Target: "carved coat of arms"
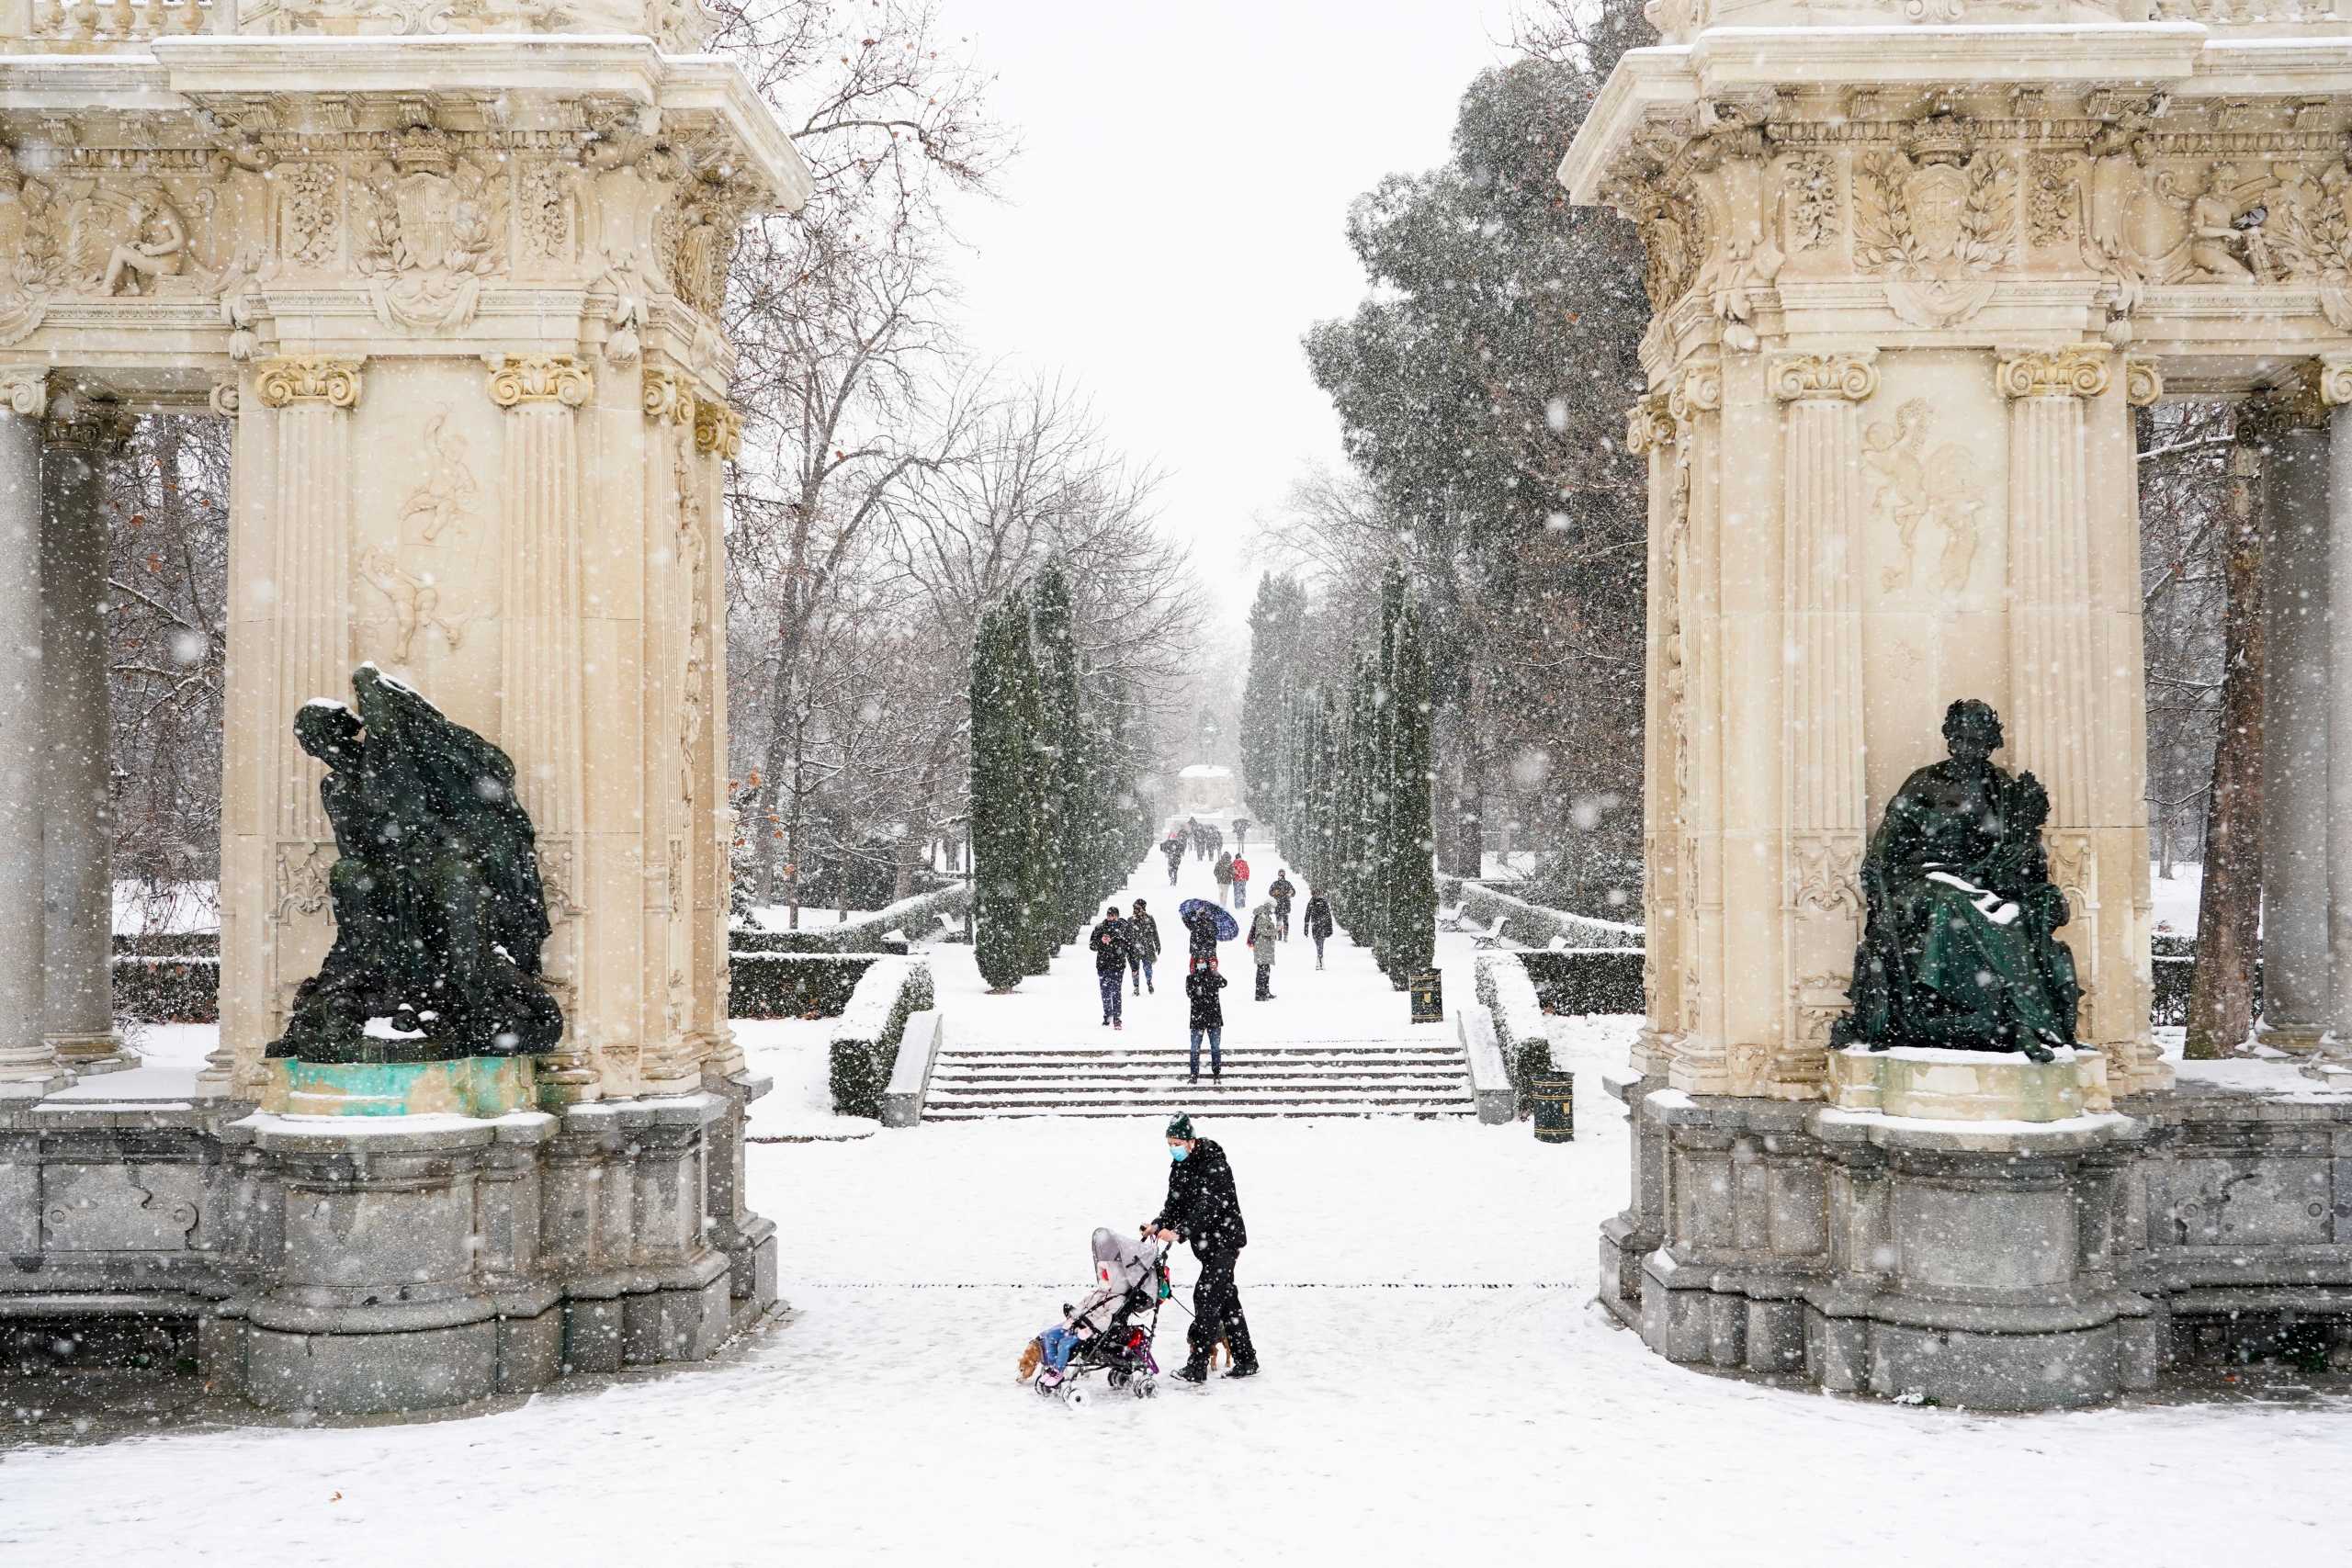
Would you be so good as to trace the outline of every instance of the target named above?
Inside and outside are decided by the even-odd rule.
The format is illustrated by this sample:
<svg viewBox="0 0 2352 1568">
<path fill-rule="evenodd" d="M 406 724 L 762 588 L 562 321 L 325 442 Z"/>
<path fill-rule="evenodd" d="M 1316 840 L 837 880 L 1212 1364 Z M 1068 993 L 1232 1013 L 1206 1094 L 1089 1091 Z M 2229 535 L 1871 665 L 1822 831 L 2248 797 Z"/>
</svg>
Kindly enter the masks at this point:
<svg viewBox="0 0 2352 1568">
<path fill-rule="evenodd" d="M 2006 153 L 1989 152 L 1968 157 L 1961 141 L 1948 130 L 1922 132 L 1919 157 L 1892 151 L 1863 157 L 1857 167 L 1855 224 L 1858 258 L 1884 280 L 1890 308 L 1903 320 L 1918 326 L 1947 327 L 1971 317 L 1989 300 L 1996 286 L 1991 274 L 2010 261 L 2015 246 L 2016 170 Z"/>
</svg>

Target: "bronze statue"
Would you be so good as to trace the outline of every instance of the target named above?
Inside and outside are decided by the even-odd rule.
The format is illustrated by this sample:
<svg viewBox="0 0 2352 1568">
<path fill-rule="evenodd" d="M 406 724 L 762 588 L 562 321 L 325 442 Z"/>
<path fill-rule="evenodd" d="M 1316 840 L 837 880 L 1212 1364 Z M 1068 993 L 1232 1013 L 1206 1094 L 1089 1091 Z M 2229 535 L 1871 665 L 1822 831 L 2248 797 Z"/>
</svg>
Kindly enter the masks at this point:
<svg viewBox="0 0 2352 1568">
<path fill-rule="evenodd" d="M 1942 725 L 1951 758 L 1911 773 L 1894 798 L 1869 846 L 1861 874 L 1868 912 L 1849 991 L 1854 1009 L 1833 1030 L 1832 1048 L 1860 1043 L 1876 1051 L 1898 1045 L 2021 1052 L 2035 1061 L 2050 1061 L 2055 1048 L 2073 1045 L 2080 993 L 2071 953 L 2054 935 L 2068 918 L 2064 894 L 2050 882 L 2041 831 L 2049 816 L 2048 794 L 2030 772 L 2013 776 L 1989 761 L 2005 739 L 1995 709 L 1979 700 L 1951 704 Z"/>
<path fill-rule="evenodd" d="M 561 1037 L 562 1013 L 539 978 L 541 948 L 550 931 L 529 818 L 514 795 L 514 762 L 493 744 L 450 720 L 415 692 L 365 664 L 353 676 L 358 711 L 329 699 L 307 703 L 293 721 L 300 745 L 329 768 L 320 793 L 340 853 L 327 878 L 337 934 L 319 971 L 298 990 L 288 1029 L 267 1055 L 312 1062 L 410 1062 L 547 1053 Z"/>
</svg>

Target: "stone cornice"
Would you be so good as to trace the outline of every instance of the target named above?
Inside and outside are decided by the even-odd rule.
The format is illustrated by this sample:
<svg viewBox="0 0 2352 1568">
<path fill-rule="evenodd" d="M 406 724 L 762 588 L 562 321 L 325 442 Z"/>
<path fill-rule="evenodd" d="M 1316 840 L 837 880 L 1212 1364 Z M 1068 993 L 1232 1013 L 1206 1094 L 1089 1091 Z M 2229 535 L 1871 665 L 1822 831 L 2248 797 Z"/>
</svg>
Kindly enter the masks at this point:
<svg viewBox="0 0 2352 1568">
<path fill-rule="evenodd" d="M 1996 382 L 2004 396 L 2011 399 L 2101 396 L 2112 381 L 2109 352 L 2078 345 L 2052 350 L 2033 350 L 2005 354 L 1998 362 Z"/>
<path fill-rule="evenodd" d="M 321 402 L 331 408 L 350 410 L 357 407 L 363 391 L 362 359 L 319 356 L 287 356 L 264 361 L 255 367 L 255 393 L 264 407 L 284 409 L 300 402 Z"/>
<path fill-rule="evenodd" d="M 571 408 L 583 407 L 594 394 L 594 372 L 573 355 L 507 355 L 484 356 L 490 369 L 488 392 L 493 403 L 503 410 L 550 404 Z"/>
<path fill-rule="evenodd" d="M 1774 398 L 1783 400 L 1867 400 L 1878 389 L 1879 375 L 1871 354 L 1835 353 L 1822 355 L 1792 355 L 1777 357 L 1771 362 L 1770 382 Z"/>
</svg>

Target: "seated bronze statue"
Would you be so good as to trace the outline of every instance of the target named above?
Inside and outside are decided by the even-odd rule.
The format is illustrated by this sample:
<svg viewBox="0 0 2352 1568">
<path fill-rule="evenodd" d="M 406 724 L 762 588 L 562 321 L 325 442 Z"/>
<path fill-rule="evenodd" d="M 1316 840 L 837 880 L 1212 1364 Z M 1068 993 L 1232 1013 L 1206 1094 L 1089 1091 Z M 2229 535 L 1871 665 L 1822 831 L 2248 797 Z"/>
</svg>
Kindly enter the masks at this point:
<svg viewBox="0 0 2352 1568">
<path fill-rule="evenodd" d="M 354 673 L 358 711 L 327 699 L 305 704 L 293 723 L 299 743 L 327 767 L 321 799 L 340 854 L 327 877 L 336 936 L 318 973 L 300 985 L 286 1032 L 266 1054 L 310 1062 L 410 1062 L 547 1053 L 562 1035 L 563 1016 L 540 978 L 541 949 L 550 931 L 530 819 L 514 795 L 514 765 L 502 750 L 369 665 Z"/>
<path fill-rule="evenodd" d="M 1995 709 L 1979 700 L 1953 702 L 1942 723 L 1950 759 L 1913 772 L 1894 796 L 1868 848 L 1860 874 L 1868 913 L 1849 992 L 1854 1008 L 1832 1031 L 1833 1049 L 1861 1043 L 1877 1051 L 1899 1045 L 2019 1052 L 2039 1062 L 2074 1043 L 2080 992 L 2071 953 L 2054 934 L 2068 918 L 2064 894 L 2051 883 L 2041 832 L 2049 814 L 2048 794 L 2030 772 L 2013 776 L 1989 761 L 2005 739 Z"/>
</svg>

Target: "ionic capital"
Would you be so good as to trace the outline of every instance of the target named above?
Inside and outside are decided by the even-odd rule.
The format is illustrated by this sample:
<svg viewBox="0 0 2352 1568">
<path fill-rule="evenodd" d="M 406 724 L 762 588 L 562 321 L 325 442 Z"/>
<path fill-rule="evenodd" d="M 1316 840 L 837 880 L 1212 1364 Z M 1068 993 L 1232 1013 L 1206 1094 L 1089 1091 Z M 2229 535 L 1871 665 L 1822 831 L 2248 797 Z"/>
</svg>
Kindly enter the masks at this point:
<svg viewBox="0 0 2352 1568">
<path fill-rule="evenodd" d="M 119 449 L 132 433 L 133 422 L 118 405 L 77 395 L 65 395 L 53 400 L 42 427 L 42 445 L 51 450 L 76 452 L 96 460 Z"/>
<path fill-rule="evenodd" d="M 21 366 L 0 367 L 0 412 L 28 419 L 40 419 L 47 413 L 50 393 L 49 372 L 44 368 Z"/>
<path fill-rule="evenodd" d="M 2085 346 L 2074 346 L 2050 351 L 2033 350 L 2004 355 L 1997 363 L 1996 382 L 2003 395 L 2012 399 L 2073 397 L 2088 398 L 2103 395 L 2110 384 L 2111 375 L 2107 351 Z"/>
<path fill-rule="evenodd" d="M 211 412 L 218 416 L 232 418 L 238 413 L 241 404 L 241 391 L 238 380 L 233 378 L 216 383 L 209 391 L 208 400 Z"/>
<path fill-rule="evenodd" d="M 697 400 L 694 412 L 695 442 L 697 453 L 714 455 L 731 460 L 740 455 L 743 420 L 741 414 L 727 404 L 714 400 Z"/>
<path fill-rule="evenodd" d="M 1772 393 L 1780 400 L 1839 400 L 1859 402 L 1871 399 L 1880 385 L 1872 353 L 1836 353 L 1819 355 L 1793 355 L 1777 357 L 1770 367 Z"/>
<path fill-rule="evenodd" d="M 575 355 L 505 355 L 485 356 L 491 370 L 487 391 L 496 406 L 509 410 L 536 405 L 559 405 L 572 409 L 586 405 L 594 392 L 594 372 Z"/>
<path fill-rule="evenodd" d="M 1679 373 L 1668 397 L 1668 411 L 1679 423 L 1688 423 L 1695 414 L 1719 411 L 1722 405 L 1723 389 L 1721 367 L 1717 366 L 1708 365 L 1686 368 Z"/>
<path fill-rule="evenodd" d="M 2315 361 L 2314 378 L 2322 404 L 2331 408 L 2352 406 L 2352 356 L 2325 355 Z"/>
<path fill-rule="evenodd" d="M 2154 360 L 2133 359 L 2125 363 L 2125 393 L 2127 403 L 2136 407 L 2151 406 L 2161 399 L 2164 389 L 2162 373 Z"/>
<path fill-rule="evenodd" d="M 1665 392 L 1642 396 L 1629 408 L 1626 445 L 1632 454 L 1640 455 L 1672 444 L 1676 438 L 1676 423 L 1668 405 L 1669 400 Z"/>
<path fill-rule="evenodd" d="M 658 423 L 690 426 L 694 422 L 698 402 L 692 383 L 685 378 L 670 372 L 649 368 L 643 372 L 642 406 L 644 417 Z"/>
<path fill-rule="evenodd" d="M 265 408 L 286 409 L 298 403 L 319 402 L 334 409 L 350 410 L 356 408 L 362 395 L 361 360 L 314 356 L 286 356 L 263 361 L 255 368 L 255 392 Z"/>
</svg>

